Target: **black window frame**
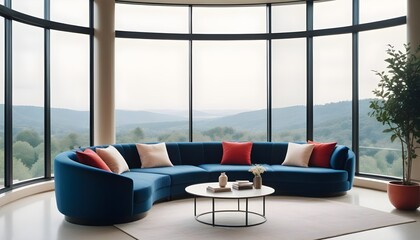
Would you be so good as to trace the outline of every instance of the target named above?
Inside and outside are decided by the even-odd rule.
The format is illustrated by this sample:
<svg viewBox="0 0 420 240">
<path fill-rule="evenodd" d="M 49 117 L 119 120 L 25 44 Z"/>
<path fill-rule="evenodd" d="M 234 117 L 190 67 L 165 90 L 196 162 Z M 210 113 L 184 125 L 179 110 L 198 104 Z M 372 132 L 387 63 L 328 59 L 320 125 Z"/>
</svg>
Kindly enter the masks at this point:
<svg viewBox="0 0 420 240">
<path fill-rule="evenodd" d="M 193 107 L 193 93 L 192 86 L 194 82 L 192 75 L 192 67 L 194 63 L 192 61 L 193 52 L 191 47 L 194 41 L 216 41 L 267 40 L 267 134 L 267 141 L 272 142 L 272 68 L 271 41 L 275 39 L 288 39 L 305 38 L 307 43 L 306 48 L 307 87 L 306 104 L 306 135 L 307 139 L 313 139 L 314 122 L 313 81 L 313 37 L 346 34 L 352 34 L 352 67 L 352 113 L 352 150 L 356 156 L 356 175 L 384 179 L 396 179 L 388 176 L 379 176 L 375 174 L 359 173 L 359 94 L 358 96 L 359 80 L 358 74 L 359 68 L 359 34 L 360 32 L 399 26 L 407 23 L 407 18 L 404 16 L 360 24 L 359 17 L 360 7 L 359 0 L 352 0 L 352 25 L 333 28 L 321 29 L 314 30 L 313 26 L 314 10 L 314 1 L 308 0 L 306 3 L 306 31 L 272 33 L 272 25 L 271 10 L 272 6 L 283 5 L 280 3 L 256 4 L 251 6 L 261 5 L 265 5 L 267 9 L 266 23 L 267 27 L 266 33 L 248 34 L 196 34 L 192 32 L 192 27 L 193 23 L 192 14 L 195 6 L 203 7 L 203 5 L 184 5 L 189 7 L 189 33 L 163 33 L 147 32 L 127 31 L 115 30 L 115 38 L 149 39 L 150 40 L 182 40 L 189 41 L 190 45 L 189 54 L 189 70 L 190 74 L 189 79 L 189 141 L 193 143 L 193 119 L 192 115 Z M 130 3 L 121 0 L 117 0 L 115 4 L 163 5 L 155 3 Z M 208 7 L 239 6 L 248 6 L 246 5 L 231 5 L 204 5 Z M 171 5 L 164 4 L 166 7 Z M 179 6 L 182 4 L 172 5 Z"/>
<path fill-rule="evenodd" d="M 51 172 L 52 167 L 51 148 L 51 91 L 50 87 L 51 79 L 50 72 L 51 55 L 50 48 L 51 44 L 50 39 L 50 31 L 54 30 L 89 35 L 89 45 L 90 51 L 89 60 L 89 64 L 90 124 L 90 144 L 93 145 L 93 79 L 94 75 L 93 66 L 93 44 L 94 40 L 93 21 L 93 8 L 94 0 L 87 2 L 89 10 L 89 27 L 80 26 L 52 21 L 50 19 L 50 0 L 44 0 L 44 18 L 39 18 L 28 15 L 12 9 L 12 0 L 5 0 L 4 5 L 0 5 L 0 16 L 4 18 L 4 36 L 5 40 L 4 49 L 4 92 L 4 162 L 4 187 L 0 189 L 0 193 L 9 191 L 13 189 L 53 179 Z M 12 75 L 13 65 L 12 39 L 13 33 L 12 24 L 14 21 L 44 29 L 44 126 L 44 176 L 26 180 L 13 184 L 13 111 L 12 113 L 13 105 L 13 73 Z"/>
</svg>

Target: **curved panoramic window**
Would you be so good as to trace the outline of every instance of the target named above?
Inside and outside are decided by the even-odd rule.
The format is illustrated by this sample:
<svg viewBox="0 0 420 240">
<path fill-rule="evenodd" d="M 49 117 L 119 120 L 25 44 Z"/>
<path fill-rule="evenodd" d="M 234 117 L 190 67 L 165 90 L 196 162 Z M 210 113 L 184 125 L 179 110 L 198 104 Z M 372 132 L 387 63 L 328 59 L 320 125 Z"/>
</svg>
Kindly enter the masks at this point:
<svg viewBox="0 0 420 240">
<path fill-rule="evenodd" d="M 317 141 L 334 141 L 351 147 L 360 156 L 358 173 L 400 176 L 399 160 L 392 144 L 384 144 L 386 137 L 381 132 L 382 127 L 366 115 L 369 109 L 367 104 L 378 81 L 371 70 L 382 67 L 385 42 L 402 46 L 405 41 L 406 1 L 389 1 L 367 0 L 353 6 L 353 1 L 336 0 L 323 2 L 235 6 L 210 6 L 130 5 L 117 2 L 116 23 L 117 48 L 116 56 L 117 122 L 117 141 L 123 142 L 135 133 L 140 133 L 144 140 L 191 141 L 249 140 L 256 141 L 300 141 L 310 139 Z M 145 118 L 126 120 L 119 109 L 130 109 L 139 114 L 145 110 L 150 116 L 160 116 L 161 121 Z M 166 28 L 159 25 L 170 20 L 183 28 Z M 145 16 L 128 18 L 128 15 L 149 10 Z M 381 21 L 374 25 L 367 25 L 360 28 L 352 23 L 363 23 Z M 173 46 L 168 50 L 168 45 L 177 45 L 179 41 L 184 42 L 181 48 Z M 133 88 L 141 89 L 137 96 L 130 93 Z M 146 22 L 144 18 L 152 15 L 157 18 Z M 359 112 L 353 112 L 355 103 L 359 106 Z M 166 93 L 165 87 L 170 85 L 172 92 Z M 170 12 L 175 11 L 166 17 L 162 12 Z M 387 160 L 386 164 L 381 163 L 384 156 Z M 149 92 L 154 92 L 156 97 L 149 96 Z M 185 111 L 180 114 L 179 107 Z M 156 124 L 160 130 L 153 129 Z M 378 134 L 366 134 L 374 131 Z"/>
<path fill-rule="evenodd" d="M 7 190 L 14 186 L 23 185 L 31 181 L 37 181 L 51 178 L 53 169 L 53 158 L 59 152 L 90 144 L 90 105 L 91 59 L 90 55 L 91 30 L 88 28 L 91 2 L 80 0 L 75 1 L 65 0 L 14 0 L 12 1 L 1 1 L 0 10 L 2 16 L 0 30 L 1 80 L 0 95 L 2 110 L 0 122 L 3 127 L 0 136 L 0 192 Z"/>
<path fill-rule="evenodd" d="M 380 124 L 368 116 L 370 99 L 379 80 L 371 70 L 383 70 L 386 44 L 400 46 L 406 42 L 406 0 L 366 0 L 360 1 L 334 0 L 284 4 L 230 5 L 200 5 L 128 4 L 117 1 L 115 11 L 116 38 L 115 43 L 115 88 L 116 142 L 195 141 L 303 141 L 310 139 L 317 141 L 335 141 L 353 148 L 358 158 L 358 173 L 397 176 L 402 175 L 398 147 L 390 143 Z M 53 168 L 52 159 L 59 152 L 91 144 L 91 103 L 93 31 L 93 0 L 23 0 L 1 1 L 0 46 L 0 74 L 0 103 L 3 108 L 0 120 L 3 129 L 0 133 L 0 191 L 35 180 L 50 179 Z"/>
</svg>

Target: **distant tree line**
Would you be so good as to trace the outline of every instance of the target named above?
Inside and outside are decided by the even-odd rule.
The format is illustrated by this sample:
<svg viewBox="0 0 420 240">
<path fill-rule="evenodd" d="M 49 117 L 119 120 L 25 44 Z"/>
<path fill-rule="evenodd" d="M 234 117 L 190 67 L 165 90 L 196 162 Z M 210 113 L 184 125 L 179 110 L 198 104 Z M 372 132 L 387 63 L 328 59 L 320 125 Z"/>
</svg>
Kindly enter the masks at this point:
<svg viewBox="0 0 420 240">
<path fill-rule="evenodd" d="M 368 121 L 364 121 L 365 124 L 361 127 L 360 140 L 360 150 L 359 163 L 361 172 L 380 174 L 394 176 L 402 176 L 400 152 L 393 150 L 394 146 L 388 141 L 389 137 L 383 134 L 375 123 Z M 14 134 L 13 151 L 13 176 L 15 180 L 23 180 L 43 176 L 45 163 L 44 142 L 43 135 L 32 129 L 23 129 Z M 188 129 L 170 130 L 163 130 L 159 133 L 151 132 L 144 128 L 137 126 L 128 131 L 117 133 L 117 143 L 156 142 L 188 142 Z M 266 132 L 253 132 L 235 129 L 233 127 L 221 126 L 205 129 L 194 129 L 193 139 L 197 142 L 202 141 L 221 141 L 225 140 L 234 141 L 266 141 L 267 137 Z M 315 141 L 336 141 L 341 145 L 351 146 L 351 123 L 344 121 L 336 121 L 327 126 L 315 126 L 314 133 L 316 137 Z M 65 134 L 52 135 L 51 142 L 51 156 L 52 160 L 59 153 L 65 151 L 89 145 L 89 132 L 69 132 Z M 291 129 L 287 131 L 273 133 L 272 140 L 285 142 L 292 141 L 305 141 L 306 135 L 306 129 Z M 0 138 L 0 184 L 4 177 L 4 139 Z"/>
</svg>

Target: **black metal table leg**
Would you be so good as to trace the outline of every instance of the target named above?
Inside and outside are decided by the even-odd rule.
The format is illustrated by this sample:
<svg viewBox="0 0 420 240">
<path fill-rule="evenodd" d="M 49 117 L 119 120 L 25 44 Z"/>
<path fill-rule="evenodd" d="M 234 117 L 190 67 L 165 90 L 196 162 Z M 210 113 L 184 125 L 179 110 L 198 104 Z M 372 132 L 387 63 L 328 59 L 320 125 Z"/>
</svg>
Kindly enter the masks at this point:
<svg viewBox="0 0 420 240">
<path fill-rule="evenodd" d="M 238 199 L 238 212 L 240 209 L 240 199 Z"/>
<path fill-rule="evenodd" d="M 194 197 L 194 216 L 197 216 L 196 207 L 196 197 Z"/>
<path fill-rule="evenodd" d="M 265 195 L 263 198 L 263 215 L 265 218 Z"/>
<path fill-rule="evenodd" d="M 212 198 L 212 222 L 213 228 L 215 225 L 215 200 L 216 199 Z"/>
<path fill-rule="evenodd" d="M 246 198 L 246 214 L 245 212 L 246 216 L 246 224 L 244 225 L 248 226 L 248 209 L 249 211 L 248 206 L 248 198 Z"/>
</svg>

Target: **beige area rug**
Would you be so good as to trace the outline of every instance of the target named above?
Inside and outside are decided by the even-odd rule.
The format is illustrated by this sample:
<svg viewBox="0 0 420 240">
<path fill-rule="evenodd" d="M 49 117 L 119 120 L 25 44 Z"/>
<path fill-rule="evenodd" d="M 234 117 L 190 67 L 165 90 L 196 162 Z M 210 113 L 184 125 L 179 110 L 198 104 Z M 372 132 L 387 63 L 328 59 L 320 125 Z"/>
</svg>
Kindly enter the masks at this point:
<svg viewBox="0 0 420 240">
<path fill-rule="evenodd" d="M 358 206 L 324 199 L 295 197 L 274 196 L 266 198 L 266 222 L 258 226 L 237 228 L 231 227 L 215 227 L 197 222 L 194 217 L 193 198 L 155 204 L 144 219 L 134 222 L 115 226 L 137 239 L 145 240 L 168 239 L 172 240 L 205 239 L 238 239 L 245 240 L 249 239 L 256 240 L 273 239 L 296 240 L 304 240 L 323 239 L 388 226 L 414 222 L 414 220 L 392 214 Z M 226 224 L 244 224 L 245 214 L 220 213 L 216 218 L 217 223 Z M 237 200 L 216 200 L 216 210 L 237 209 Z M 211 199 L 197 199 L 197 213 L 211 210 Z M 250 211 L 262 212 L 262 199 L 252 199 L 249 203 Z M 261 219 L 251 216 L 249 220 L 252 223 Z M 244 199 L 241 203 L 241 209 L 246 207 Z M 208 218 L 204 217 L 201 219 L 211 221 L 211 214 Z"/>
</svg>

